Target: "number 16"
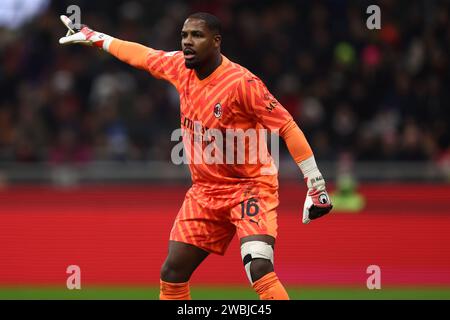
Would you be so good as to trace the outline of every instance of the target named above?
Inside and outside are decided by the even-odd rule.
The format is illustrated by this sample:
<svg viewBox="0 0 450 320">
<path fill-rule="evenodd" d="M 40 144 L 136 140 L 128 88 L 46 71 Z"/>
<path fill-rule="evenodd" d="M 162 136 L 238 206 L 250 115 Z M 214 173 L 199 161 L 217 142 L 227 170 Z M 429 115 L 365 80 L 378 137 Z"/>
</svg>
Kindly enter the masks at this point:
<svg viewBox="0 0 450 320">
<path fill-rule="evenodd" d="M 258 199 L 252 198 L 251 198 L 247 200 L 247 204 L 245 206 L 245 201 L 241 202 L 241 214 L 242 212 L 241 218 L 244 218 L 245 214 L 246 215 L 250 217 L 257 215 L 259 212 Z"/>
</svg>

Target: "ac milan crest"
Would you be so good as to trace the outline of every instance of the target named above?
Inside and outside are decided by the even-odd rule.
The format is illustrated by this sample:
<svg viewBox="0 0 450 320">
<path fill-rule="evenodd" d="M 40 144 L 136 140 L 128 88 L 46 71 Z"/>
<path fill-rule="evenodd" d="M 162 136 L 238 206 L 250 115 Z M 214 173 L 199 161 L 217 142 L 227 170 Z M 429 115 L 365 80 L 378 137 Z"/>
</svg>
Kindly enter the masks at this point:
<svg viewBox="0 0 450 320">
<path fill-rule="evenodd" d="M 222 107 L 220 103 L 217 103 L 214 107 L 214 115 L 216 118 L 220 118 L 222 114 Z"/>
</svg>

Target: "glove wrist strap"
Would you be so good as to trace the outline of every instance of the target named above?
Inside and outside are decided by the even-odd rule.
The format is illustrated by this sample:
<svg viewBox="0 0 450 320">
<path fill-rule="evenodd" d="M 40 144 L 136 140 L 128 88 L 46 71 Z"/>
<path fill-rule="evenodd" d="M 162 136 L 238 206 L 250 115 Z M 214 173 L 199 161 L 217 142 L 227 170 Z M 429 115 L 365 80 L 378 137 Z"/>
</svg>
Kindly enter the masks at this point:
<svg viewBox="0 0 450 320">
<path fill-rule="evenodd" d="M 325 182 L 317 166 L 314 156 L 311 156 L 311 157 L 304 160 L 298 163 L 298 165 L 303 174 L 305 180 L 308 187 L 309 188 L 315 188 L 320 189 L 320 188 L 325 186 Z"/>
<path fill-rule="evenodd" d="M 110 36 L 105 34 L 105 38 L 103 42 L 102 49 L 107 52 L 109 52 L 109 47 L 111 43 L 114 39 L 114 38 Z"/>
</svg>

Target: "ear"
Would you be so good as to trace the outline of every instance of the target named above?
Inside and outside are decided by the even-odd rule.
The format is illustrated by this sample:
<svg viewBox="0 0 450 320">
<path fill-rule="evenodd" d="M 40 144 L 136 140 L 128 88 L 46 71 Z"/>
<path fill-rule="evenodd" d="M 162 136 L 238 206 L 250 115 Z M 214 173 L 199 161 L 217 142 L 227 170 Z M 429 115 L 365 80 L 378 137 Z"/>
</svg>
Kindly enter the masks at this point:
<svg viewBox="0 0 450 320">
<path fill-rule="evenodd" d="M 214 34 L 213 40 L 215 49 L 216 48 L 220 48 L 221 44 L 221 39 L 222 39 L 221 35 L 217 35 L 219 34 L 215 35 Z"/>
</svg>

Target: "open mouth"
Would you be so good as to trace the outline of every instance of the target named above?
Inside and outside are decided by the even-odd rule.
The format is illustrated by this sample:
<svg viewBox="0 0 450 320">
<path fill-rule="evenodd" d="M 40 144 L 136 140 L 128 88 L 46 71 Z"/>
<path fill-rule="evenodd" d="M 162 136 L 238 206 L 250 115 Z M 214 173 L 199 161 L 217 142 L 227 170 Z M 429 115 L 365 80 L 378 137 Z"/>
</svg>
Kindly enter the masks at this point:
<svg viewBox="0 0 450 320">
<path fill-rule="evenodd" d="M 183 50 L 183 53 L 186 60 L 189 60 L 194 58 L 195 56 L 195 51 L 189 48 L 187 48 Z"/>
</svg>

